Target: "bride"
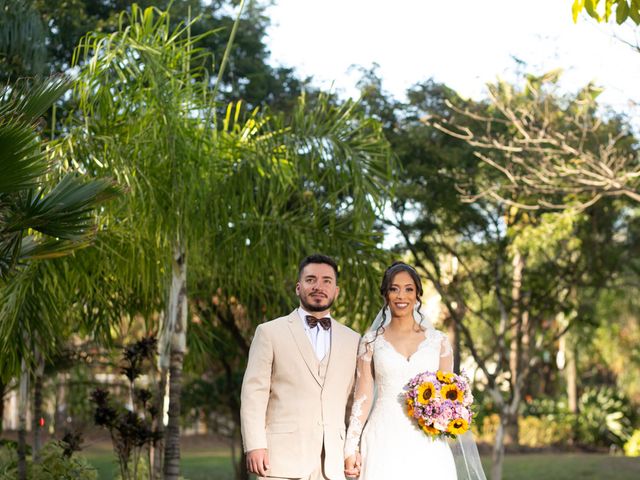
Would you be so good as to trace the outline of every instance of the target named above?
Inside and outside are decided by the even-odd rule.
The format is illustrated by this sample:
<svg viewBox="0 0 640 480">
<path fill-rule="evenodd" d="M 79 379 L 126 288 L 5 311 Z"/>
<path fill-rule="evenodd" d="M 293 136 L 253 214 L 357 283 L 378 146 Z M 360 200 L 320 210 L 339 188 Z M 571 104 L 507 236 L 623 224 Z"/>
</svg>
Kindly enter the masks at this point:
<svg viewBox="0 0 640 480">
<path fill-rule="evenodd" d="M 438 330 L 420 313 L 422 289 L 421 279 L 414 268 L 402 262 L 396 262 L 387 269 L 383 277 L 380 291 L 385 301 L 383 308 L 361 340 L 357 361 L 356 382 L 350 419 L 345 444 L 345 475 L 363 480 L 388 480 L 396 478 L 436 478 L 440 480 L 485 479 L 474 442 L 467 433 L 455 441 L 452 448 L 446 440 L 425 435 L 407 414 L 402 393 L 404 385 L 414 376 L 425 371 L 452 371 L 453 365 L 452 349 L 446 335 Z"/>
</svg>

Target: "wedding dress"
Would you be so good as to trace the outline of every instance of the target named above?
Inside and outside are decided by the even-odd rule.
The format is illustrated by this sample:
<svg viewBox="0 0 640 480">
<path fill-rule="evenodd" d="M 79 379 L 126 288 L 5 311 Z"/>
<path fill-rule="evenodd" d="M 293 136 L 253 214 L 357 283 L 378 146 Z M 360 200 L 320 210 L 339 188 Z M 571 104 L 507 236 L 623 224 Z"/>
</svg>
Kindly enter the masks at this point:
<svg viewBox="0 0 640 480">
<path fill-rule="evenodd" d="M 428 325 L 425 329 L 425 338 L 411 357 L 405 358 L 385 338 L 383 333 L 377 334 L 373 329 L 366 333 L 361 340 L 358 356 L 354 398 L 345 446 L 345 459 L 355 453 L 359 445 L 362 458 L 360 480 L 385 480 L 431 478 L 441 480 L 458 480 L 455 461 L 450 447 L 445 439 L 433 439 L 422 432 L 415 421 L 407 415 L 403 394 L 403 387 L 408 381 L 419 373 L 441 369 L 451 371 L 452 365 L 452 349 L 445 334 Z"/>
</svg>

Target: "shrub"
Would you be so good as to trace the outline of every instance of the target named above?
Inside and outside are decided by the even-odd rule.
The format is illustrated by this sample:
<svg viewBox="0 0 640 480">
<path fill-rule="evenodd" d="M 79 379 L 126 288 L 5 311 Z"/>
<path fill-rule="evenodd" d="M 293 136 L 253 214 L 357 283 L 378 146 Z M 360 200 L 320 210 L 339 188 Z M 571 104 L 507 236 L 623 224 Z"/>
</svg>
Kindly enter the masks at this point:
<svg viewBox="0 0 640 480">
<path fill-rule="evenodd" d="M 8 480 L 17 478 L 17 468 L 18 458 L 15 446 L 8 442 L 5 444 L 0 446 L 0 480 Z"/>
<path fill-rule="evenodd" d="M 555 417 L 544 416 L 546 417 L 525 416 L 518 418 L 519 434 L 519 441 L 520 445 L 533 448 L 538 448 L 552 446 L 568 445 L 573 435 L 573 429 L 569 416 Z M 484 417 L 482 425 L 477 425 L 474 434 L 480 442 L 493 444 L 500 420 L 498 414 L 492 414 Z"/>
<path fill-rule="evenodd" d="M 636 429 L 624 446 L 624 451 L 626 456 L 635 457 L 640 456 L 640 429 Z"/>
<path fill-rule="evenodd" d="M 154 363 L 155 354 L 157 343 L 155 337 L 151 336 L 125 346 L 122 360 L 121 371 L 127 378 L 129 382 L 129 397 L 132 401 L 131 410 L 113 401 L 109 391 L 98 387 L 92 392 L 91 399 L 95 405 L 94 414 L 94 420 L 95 424 L 108 430 L 112 440 L 113 448 L 118 460 L 121 478 L 128 480 L 135 480 L 140 478 L 139 469 L 150 462 L 150 447 L 157 444 L 162 437 L 155 424 L 158 412 L 152 401 L 154 396 L 152 392 L 146 389 L 140 389 L 135 386 L 136 379 L 142 375 L 144 367 L 151 368 Z"/>
<path fill-rule="evenodd" d="M 579 400 L 579 413 L 577 417 L 576 428 L 577 438 L 580 443 L 596 446 L 605 446 L 616 445 L 620 447 L 630 438 L 632 431 L 632 421 L 633 413 L 630 403 L 626 398 L 611 387 L 600 387 L 598 388 L 586 388 Z"/>
<path fill-rule="evenodd" d="M 520 445 L 534 448 L 549 446 L 569 445 L 573 436 L 573 429 L 568 417 L 541 417 L 529 416 L 527 417 L 521 417 L 518 422 L 519 426 L 519 441 Z"/>
<path fill-rule="evenodd" d="M 62 442 L 52 441 L 46 444 L 41 451 L 41 459 L 40 463 L 31 465 L 31 474 L 29 478 L 35 480 L 97 480 L 97 471 L 82 457 L 68 453 L 67 445 Z"/>
<path fill-rule="evenodd" d="M 27 464 L 27 477 L 32 480 L 97 480 L 97 471 L 87 463 L 85 459 L 74 454 L 65 442 L 55 441 L 50 441 L 41 449 L 41 461 L 37 464 L 28 459 Z M 13 445 L 7 444 L 0 447 L 0 480 L 14 480 L 18 477 L 17 468 L 17 452 Z"/>
</svg>

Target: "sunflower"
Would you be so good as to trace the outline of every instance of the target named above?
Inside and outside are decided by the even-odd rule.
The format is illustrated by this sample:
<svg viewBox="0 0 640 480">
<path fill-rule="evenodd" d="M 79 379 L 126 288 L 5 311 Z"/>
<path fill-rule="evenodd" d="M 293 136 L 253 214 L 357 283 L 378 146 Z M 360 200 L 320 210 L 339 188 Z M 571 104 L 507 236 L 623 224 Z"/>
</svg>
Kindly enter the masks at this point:
<svg viewBox="0 0 640 480">
<path fill-rule="evenodd" d="M 459 389 L 454 383 L 450 385 L 446 385 L 442 387 L 441 391 L 441 395 L 443 399 L 462 402 L 464 395 L 463 391 Z"/>
<path fill-rule="evenodd" d="M 426 434 L 434 436 L 435 435 L 439 435 L 441 432 L 437 429 L 431 425 L 427 425 L 421 418 L 419 422 L 421 428 Z"/>
<path fill-rule="evenodd" d="M 407 404 L 407 414 L 411 417 L 413 417 L 414 413 L 414 403 L 412 399 L 411 398 L 407 398 L 406 402 Z"/>
<path fill-rule="evenodd" d="M 418 394 L 417 399 L 420 403 L 425 404 L 429 403 L 434 396 L 436 392 L 435 386 L 430 382 L 426 382 L 419 385 L 417 391 Z"/>
<path fill-rule="evenodd" d="M 444 373 L 443 371 L 439 370 L 438 370 L 436 374 L 437 379 L 442 383 L 449 384 L 453 383 L 454 374 L 450 373 Z"/>
<path fill-rule="evenodd" d="M 463 434 L 469 429 L 469 425 L 467 421 L 462 418 L 458 418 L 453 420 L 449 423 L 447 428 L 447 432 L 456 435 Z"/>
</svg>

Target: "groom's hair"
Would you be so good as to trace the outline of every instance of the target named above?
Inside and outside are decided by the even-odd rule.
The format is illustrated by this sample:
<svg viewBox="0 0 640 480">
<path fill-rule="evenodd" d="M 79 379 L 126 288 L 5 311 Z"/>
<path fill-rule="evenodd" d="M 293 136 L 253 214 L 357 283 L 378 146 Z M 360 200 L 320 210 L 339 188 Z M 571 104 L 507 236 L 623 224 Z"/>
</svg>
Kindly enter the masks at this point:
<svg viewBox="0 0 640 480">
<path fill-rule="evenodd" d="M 313 254 L 306 257 L 300 262 L 298 270 L 298 279 L 300 279 L 301 274 L 303 270 L 307 265 L 312 264 L 326 264 L 332 267 L 335 273 L 336 281 L 338 280 L 338 267 L 336 262 L 330 257 L 326 255 L 320 254 Z"/>
</svg>

